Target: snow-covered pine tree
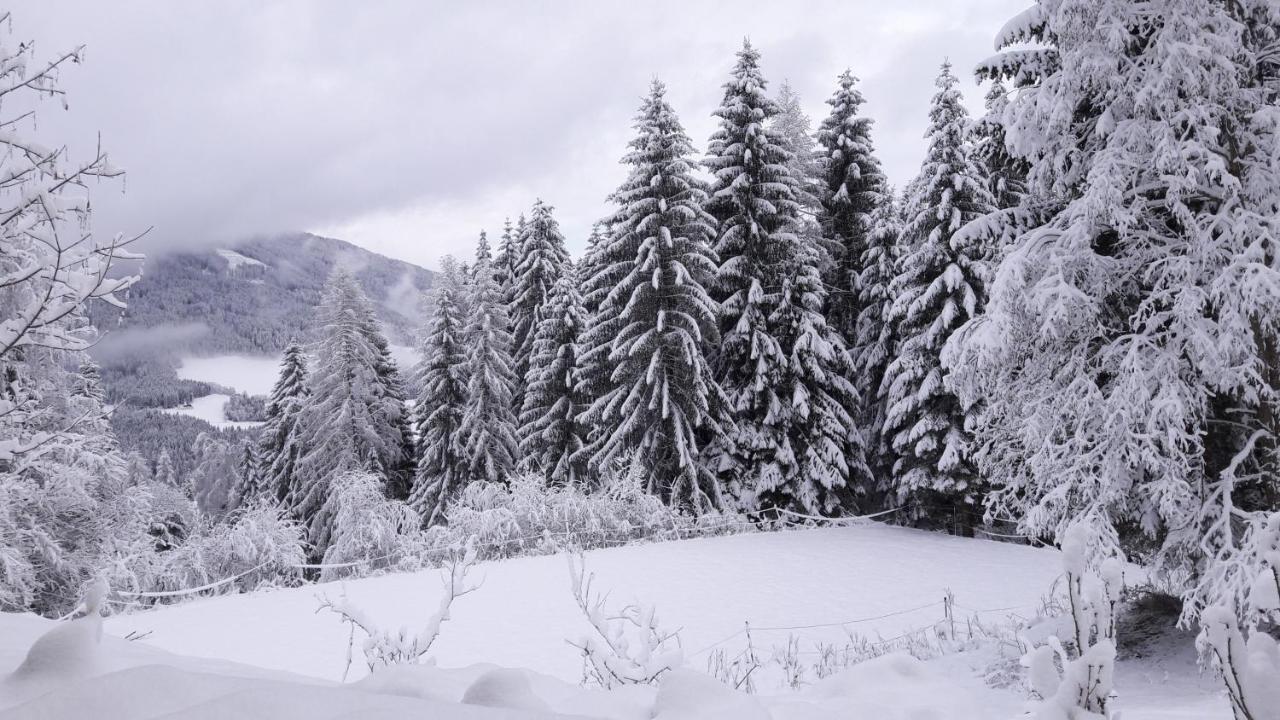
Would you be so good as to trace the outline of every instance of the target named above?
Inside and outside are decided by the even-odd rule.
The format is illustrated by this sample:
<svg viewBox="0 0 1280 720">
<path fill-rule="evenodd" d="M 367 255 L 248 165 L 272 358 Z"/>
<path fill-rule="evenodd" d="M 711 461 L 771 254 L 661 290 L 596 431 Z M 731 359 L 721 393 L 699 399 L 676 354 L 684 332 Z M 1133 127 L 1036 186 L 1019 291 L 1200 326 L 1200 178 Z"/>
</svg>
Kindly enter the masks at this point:
<svg viewBox="0 0 1280 720">
<path fill-rule="evenodd" d="M 929 146 L 921 171 L 916 213 L 902 232 L 910 247 L 900 259 L 896 277 L 890 287 L 891 304 L 889 316 L 898 337 L 897 350 L 885 373 L 883 390 L 886 397 L 885 432 L 889 434 L 896 457 L 892 481 L 898 499 L 930 506 L 936 514 L 974 506 L 982 500 L 980 482 L 971 458 L 971 437 L 966 427 L 968 409 L 950 389 L 941 361 L 942 347 L 957 328 L 982 310 L 988 271 L 984 247 L 953 242 L 963 225 L 994 210 L 984 173 L 973 158 L 968 144 L 969 118 L 949 62 L 944 62 L 936 83 L 939 90 L 933 98 L 927 135 Z"/>
<path fill-rule="evenodd" d="M 635 256 L 636 249 L 627 245 L 608 241 L 610 231 L 607 220 L 594 222 L 584 254 L 578 265 L 578 275 L 581 282 L 584 310 L 587 314 L 588 322 L 581 339 L 581 350 L 576 391 L 588 407 L 612 388 L 611 378 L 614 365 L 610 358 L 613 339 L 617 337 L 620 329 L 618 314 L 611 310 L 609 317 L 602 316 L 600 311 L 606 297 L 621 281 Z M 599 442 L 609 429 L 598 424 L 588 423 L 588 443 Z"/>
<path fill-rule="evenodd" d="M 747 42 L 740 52 L 721 105 L 714 113 L 720 120 L 720 128 L 712 137 L 706 164 L 716 178 L 706 208 L 720 224 L 715 250 L 721 263 L 714 283 L 720 306 L 721 347 L 715 362 L 717 377 L 729 403 L 728 419 L 736 427 L 716 444 L 716 467 L 726 487 L 744 507 L 755 509 L 766 495 L 773 503 L 792 504 L 825 492 L 810 487 L 792 495 L 798 469 L 797 448 L 820 444 L 802 409 L 809 380 L 828 381 L 826 391 L 841 395 L 835 376 L 849 367 L 842 341 L 834 352 L 805 355 L 817 365 L 793 371 L 789 364 L 797 342 L 810 336 L 801 328 L 826 326 L 821 317 L 799 317 L 815 312 L 809 301 L 785 296 L 795 287 L 822 294 L 808 284 L 810 272 L 816 271 L 816 251 L 796 235 L 801 209 L 794 196 L 795 181 L 788 170 L 789 155 L 769 125 L 778 110 L 765 93 L 766 84 L 759 71 L 759 54 Z M 841 493 L 850 478 L 823 478 L 823 487 Z M 858 431 L 850 425 L 850 438 Z"/>
<path fill-rule="evenodd" d="M 671 503 L 700 510 L 721 505 L 718 483 L 703 455 L 708 437 L 720 436 L 725 401 L 706 359 L 717 343 L 716 305 L 705 288 L 715 277 L 716 259 L 711 247 L 715 221 L 702 209 L 708 195 L 694 173 L 693 146 L 666 98 L 663 84 L 655 80 L 635 120 L 636 133 L 622 162 L 630 167 L 628 178 L 610 198 L 619 208 L 597 250 L 602 265 L 597 286 L 603 290 L 591 337 L 608 372 L 601 392 L 586 414 L 587 424 L 603 429 L 588 450 L 595 468 L 607 468 L 616 458 L 631 457 L 645 469 L 649 490 Z"/>
<path fill-rule="evenodd" d="M 177 473 L 171 455 L 167 449 L 161 449 L 155 463 L 154 476 L 155 482 L 161 485 L 177 488 L 179 487 L 179 481 L 177 477 Z"/>
<path fill-rule="evenodd" d="M 466 459 L 468 480 L 505 481 L 512 472 L 519 457 L 515 418 L 512 408 L 515 379 L 512 369 L 510 324 L 504 303 L 491 271 L 477 271 L 469 298 L 470 312 L 465 332 L 468 383 L 466 403 L 458 433 Z"/>
<path fill-rule="evenodd" d="M 298 422 L 309 393 L 307 380 L 306 357 L 301 345 L 291 341 L 285 349 L 279 375 L 266 405 L 265 422 L 260 432 L 258 453 L 263 491 L 271 495 L 279 504 L 296 491 L 295 470 L 302 447 L 299 443 Z"/>
<path fill-rule="evenodd" d="M 984 401 L 976 429 L 983 442 L 978 458 L 987 476 L 1001 480 L 990 499 L 993 512 L 1020 519 L 1023 533 L 1059 536 L 1077 518 L 1092 517 L 1161 546 L 1160 558 L 1199 574 L 1233 558 L 1239 527 L 1246 515 L 1276 506 L 1277 449 L 1280 391 L 1280 273 L 1276 219 L 1280 204 L 1280 150 L 1273 118 L 1279 90 L 1274 47 L 1280 15 L 1275 3 L 1162 0 L 1137 5 L 1117 0 L 1077 3 L 1043 0 L 1005 25 L 996 42 L 1003 52 L 978 68 L 981 76 L 1009 80 L 1016 90 L 1004 115 L 1010 152 L 1029 161 L 1031 195 L 1056 199 L 1042 221 L 1019 233 L 1001 261 L 985 314 L 967 325 L 947 353 L 956 389 L 965 399 Z M 1194 615 L 1212 589 L 1193 582 L 1186 607 Z"/>
<path fill-rule="evenodd" d="M 315 347 L 316 364 L 308 382 L 310 391 L 299 418 L 298 428 L 301 453 L 296 461 L 294 491 L 288 502 L 296 518 L 306 525 L 315 556 L 323 557 L 332 529 L 332 515 L 320 512 L 330 491 L 331 480 L 345 472 L 363 470 L 373 472 L 384 481 L 389 498 L 400 496 L 403 470 L 412 456 L 405 443 L 412 438 L 396 371 L 371 306 L 355 281 L 343 271 L 330 278 L 319 311 L 319 339 Z"/>
<path fill-rule="evenodd" d="M 861 401 L 850 379 L 853 375 L 850 357 L 840 333 L 827 324 L 823 311 L 826 291 L 814 261 L 799 263 L 793 275 L 784 280 L 780 303 L 768 322 L 778 328 L 788 353 L 785 385 L 778 390 L 790 410 L 789 434 L 796 467 L 777 486 L 759 485 L 755 490 L 756 504 L 762 507 L 785 507 L 810 514 L 830 514 L 855 502 L 850 494 L 861 495 L 870 492 L 874 484 L 867 464 L 863 436 L 854 417 Z"/>
<path fill-rule="evenodd" d="M 419 391 L 414 410 L 418 443 L 416 475 L 409 503 L 427 525 L 439 523 L 450 500 L 468 481 L 468 465 L 459 431 L 467 398 L 467 346 L 464 335 L 464 318 L 457 299 L 468 291 L 455 260 L 446 257 L 436 289 L 431 324 L 422 337 L 420 362 L 415 370 Z"/>
<path fill-rule="evenodd" d="M 788 81 L 784 80 L 779 87 L 776 100 L 778 111 L 770 126 L 777 132 L 780 143 L 792 157 L 787 164 L 789 172 L 795 182 L 794 195 L 801 208 L 797 233 L 805 243 L 818 251 L 817 260 L 818 270 L 825 275 L 832 271 L 839 245 L 826 236 L 821 227 L 822 199 L 824 195 L 824 159 L 812 132 L 812 122 L 802 108 L 800 96 Z"/>
<path fill-rule="evenodd" d="M 262 481 L 261 465 L 256 448 L 257 444 L 252 438 L 243 443 L 239 451 L 239 457 L 235 470 L 237 481 L 231 497 L 230 509 L 235 509 L 257 503 L 270 496 Z"/>
<path fill-rule="evenodd" d="M 570 263 L 554 288 L 536 332 L 530 366 L 526 379 L 522 410 L 519 417 L 519 438 L 524 467 L 543 476 L 549 484 L 576 485 L 586 481 L 586 459 L 580 455 L 588 431 L 578 419 L 585 406 L 576 389 L 582 338 L 586 321 L 576 268 Z"/>
<path fill-rule="evenodd" d="M 495 279 L 504 297 L 509 297 L 515 272 L 515 263 L 518 257 L 518 237 L 515 233 L 509 217 L 504 220 L 503 230 L 497 254 L 494 260 L 494 273 Z"/>
<path fill-rule="evenodd" d="M 1026 190 L 1027 162 L 1011 155 L 1006 147 L 1004 119 L 1004 114 L 1008 104 L 1008 91 L 1000 79 L 995 79 L 985 99 L 985 114 L 973 126 L 973 156 L 983 167 L 989 182 L 988 188 L 997 209 L 1008 209 L 1019 205 Z"/>
<path fill-rule="evenodd" d="M 793 232 L 800 208 L 793 195 L 794 181 L 786 168 L 790 158 L 766 123 L 777 114 L 776 105 L 768 98 L 759 66 L 759 54 L 747 41 L 738 55 L 720 107 L 714 113 L 721 125 L 711 138 L 705 163 L 715 178 L 705 207 L 719 224 L 714 250 L 720 262 L 713 288 L 720 305 L 719 318 L 722 342 L 715 360 L 716 377 L 727 398 L 733 431 L 715 443 L 716 463 L 711 467 L 719 473 L 723 486 L 744 503 L 752 503 L 756 486 L 777 487 L 794 471 L 795 459 L 787 438 L 787 407 L 778 393 L 786 371 L 786 352 L 767 321 L 778 303 L 787 268 L 799 242 Z"/>
<path fill-rule="evenodd" d="M 202 514 L 219 519 L 233 507 L 234 493 L 240 482 L 237 472 L 239 456 L 236 448 L 213 432 L 201 432 L 192 444 L 196 459 L 188 480 L 197 507 Z"/>
<path fill-rule="evenodd" d="M 509 310 L 511 324 L 513 369 L 516 374 L 516 389 L 513 399 L 518 403 L 522 403 L 524 378 L 528 371 L 533 349 L 534 336 L 553 287 L 562 276 L 569 257 L 564 238 L 552 213 L 554 209 L 539 199 L 534 204 L 530 219 L 524 225 L 519 238 L 519 255 L 516 259 Z"/>
<path fill-rule="evenodd" d="M 860 279 L 865 267 L 863 263 L 873 228 L 872 216 L 883 202 L 887 184 L 870 137 L 873 121 L 859 113 L 865 100 L 856 86 L 858 79 L 847 69 L 838 78 L 839 86 L 827 103 L 832 109 L 819 127 L 818 139 L 823 155 L 823 183 L 820 189 L 822 205 L 821 226 L 833 247 L 833 265 L 824 277 L 829 289 L 828 320 L 851 343 L 855 342 L 860 311 Z M 858 388 L 864 396 L 875 396 L 875 388 L 864 385 Z"/>
<path fill-rule="evenodd" d="M 863 432 L 868 466 L 880 489 L 886 489 L 892 474 L 893 456 L 890 439 L 884 431 L 885 417 L 885 404 L 881 389 L 886 369 L 896 350 L 895 325 L 887 319 L 891 302 L 890 286 L 896 276 L 898 260 L 903 251 L 900 244 L 902 226 L 899 209 L 890 189 L 871 217 L 871 231 L 868 236 L 861 263 L 861 274 L 857 281 L 859 314 L 854 338 L 850 348 L 854 379 L 861 398 L 858 423 Z"/>
</svg>

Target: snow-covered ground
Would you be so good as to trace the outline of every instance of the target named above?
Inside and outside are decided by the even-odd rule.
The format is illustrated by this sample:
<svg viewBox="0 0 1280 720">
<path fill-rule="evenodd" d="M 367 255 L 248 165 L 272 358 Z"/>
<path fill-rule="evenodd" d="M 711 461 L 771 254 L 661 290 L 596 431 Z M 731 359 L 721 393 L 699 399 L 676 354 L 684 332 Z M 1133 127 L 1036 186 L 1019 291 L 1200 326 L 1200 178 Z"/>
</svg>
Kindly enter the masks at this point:
<svg viewBox="0 0 1280 720">
<path fill-rule="evenodd" d="M 212 383 L 251 395 L 265 396 L 269 394 L 278 376 L 281 356 L 225 355 L 202 357 L 189 356 L 181 359 L 177 372 L 179 378 Z M 393 358 L 401 372 L 407 374 L 417 361 L 417 351 L 412 347 L 400 345 L 391 345 L 390 350 Z"/>
<path fill-rule="evenodd" d="M 216 393 L 192 399 L 191 405 L 164 409 L 163 411 L 168 413 L 188 415 L 204 420 L 217 428 L 250 428 L 260 426 L 262 422 L 244 422 L 228 421 L 225 416 L 225 406 L 231 396 Z"/>
<path fill-rule="evenodd" d="M 441 591 L 435 570 L 213 598 L 106 619 L 106 656 L 91 671 L 57 672 L 54 680 L 33 681 L 21 673 L 0 681 L 0 720 L 10 717 L 82 718 L 73 711 L 93 708 L 103 717 L 152 717 L 186 707 L 171 717 L 370 717 L 509 718 L 556 717 L 547 713 L 491 712 L 456 704 L 462 700 L 617 720 L 815 720 L 840 717 L 897 720 L 985 720 L 1016 717 L 1024 705 L 1021 689 L 989 686 L 983 679 L 997 664 L 1009 671 L 1009 654 L 991 645 L 922 662 L 901 654 L 869 660 L 792 692 L 774 683 L 753 696 L 733 692 L 706 674 L 708 655 L 720 648 L 735 656 L 745 648 L 744 623 L 750 623 L 755 650 L 765 657 L 794 634 L 804 657 L 818 641 L 846 643 L 846 630 L 874 639 L 940 624 L 944 592 L 951 591 L 960 623 L 974 617 L 993 624 L 1010 614 L 1032 614 L 1060 570 L 1057 551 L 875 525 L 739 535 L 614 548 L 586 553 L 587 566 L 614 608 L 634 600 L 655 605 L 663 627 L 679 630 L 685 669 L 669 673 L 658 686 L 607 692 L 580 689 L 581 657 L 565 640 L 576 640 L 589 630 L 570 593 L 568 564 L 563 556 L 524 558 L 478 565 L 481 589 L 458 600 L 430 655 L 436 667 L 391 668 L 367 677 L 358 638 L 349 684 L 341 685 L 350 633 L 334 613 L 316 613 L 318 596 L 346 596 L 382 627 L 416 629 L 434 610 Z M 1127 720 L 1187 719 L 1228 720 L 1231 715 L 1212 678 L 1197 676 L 1189 640 L 1155 653 L 1156 660 L 1122 661 L 1118 674 L 1118 705 Z M 28 616 L 0 615 L 0 677 L 19 664 L 26 647 L 51 624 Z M 5 715 L 4 707 L 36 698 L 40 690 L 50 695 Z M 148 694 L 130 691 L 141 686 L 166 689 Z M 115 703 L 129 712 L 100 714 Z M 129 644 L 117 639 L 132 633 L 142 638 Z M 91 682 L 85 676 L 115 673 Z"/>
</svg>

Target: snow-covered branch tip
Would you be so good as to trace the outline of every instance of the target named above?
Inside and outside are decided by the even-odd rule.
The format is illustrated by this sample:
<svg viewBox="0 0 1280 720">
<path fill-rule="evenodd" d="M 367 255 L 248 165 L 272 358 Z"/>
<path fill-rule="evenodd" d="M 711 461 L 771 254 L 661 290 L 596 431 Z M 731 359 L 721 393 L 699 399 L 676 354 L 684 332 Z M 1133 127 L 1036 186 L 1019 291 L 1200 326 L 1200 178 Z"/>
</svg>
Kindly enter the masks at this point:
<svg viewBox="0 0 1280 720">
<path fill-rule="evenodd" d="M 317 611 L 326 610 L 339 614 L 342 622 L 349 624 L 351 632 L 344 679 L 349 671 L 355 645 L 355 630 L 359 630 L 366 636 L 361 646 L 369 672 L 388 665 L 419 663 L 439 636 L 443 622 L 450 619 L 451 606 L 456 599 L 479 589 L 481 583 L 469 581 L 469 575 L 476 561 L 476 544 L 473 537 L 464 544 L 454 545 L 442 569 L 442 594 L 436 610 L 418 631 L 412 632 L 405 626 L 394 632 L 379 628 L 373 617 L 348 599 L 344 593 L 337 601 L 321 595 Z"/>
<path fill-rule="evenodd" d="M 1116 656 L 1116 611 L 1123 588 L 1123 563 L 1118 557 L 1107 557 L 1096 570 L 1090 568 L 1089 557 L 1098 532 L 1089 522 L 1080 522 L 1067 529 L 1062 548 L 1068 595 L 1068 617 L 1058 619 L 1058 627 L 1047 627 L 1047 636 L 1023 657 L 1022 664 L 1028 668 L 1030 688 L 1036 699 L 1031 715 L 1035 720 L 1103 719 L 1112 717 L 1110 707 Z M 1027 632 L 1027 646 L 1033 645 L 1033 630 Z"/>
<path fill-rule="evenodd" d="M 591 626 L 591 632 L 568 643 L 581 652 L 584 667 L 583 684 L 593 683 L 607 689 L 634 684 L 653 684 L 667 671 L 681 666 L 684 661 L 677 630 L 669 631 L 661 627 L 654 607 L 637 603 L 625 606 L 613 614 L 604 607 L 609 595 L 593 591 L 594 574 L 586 572 L 585 559 L 580 555 L 568 554 L 568 560 L 572 590 L 576 603 Z"/>
</svg>

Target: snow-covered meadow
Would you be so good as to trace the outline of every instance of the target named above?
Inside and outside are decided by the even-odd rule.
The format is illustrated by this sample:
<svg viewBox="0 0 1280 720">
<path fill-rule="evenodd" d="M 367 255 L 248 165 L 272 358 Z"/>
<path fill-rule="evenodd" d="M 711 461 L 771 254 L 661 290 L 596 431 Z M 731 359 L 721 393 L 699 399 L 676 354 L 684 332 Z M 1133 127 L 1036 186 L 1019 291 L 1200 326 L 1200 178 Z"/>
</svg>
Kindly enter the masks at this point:
<svg viewBox="0 0 1280 720">
<path fill-rule="evenodd" d="M 105 619 L 104 661 L 92 673 L 116 672 L 127 666 L 144 666 L 91 682 L 59 658 L 51 687 L 26 710 L 81 707 L 92 702 L 121 703 L 123 717 L 152 717 L 150 708 L 187 709 L 173 717 L 209 717 L 213 708 L 311 719 L 392 708 L 433 708 L 441 718 L 542 717 L 535 715 L 469 713 L 453 704 L 490 686 L 486 702 L 598 718 L 745 718 L 811 720 L 840 717 L 978 720 L 1016 716 L 1026 695 L 1018 682 L 996 681 L 1016 666 L 1017 650 L 1000 646 L 997 629 L 1034 616 L 1060 572 L 1058 551 L 869 524 L 853 527 L 748 534 L 629 546 L 585 553 L 586 566 L 612 607 L 637 602 L 654 607 L 663 627 L 678 630 L 683 666 L 652 687 L 634 686 L 608 693 L 581 688 L 582 657 L 570 643 L 591 630 L 573 601 L 565 555 L 530 557 L 478 564 L 479 590 L 456 601 L 425 666 L 388 668 L 367 677 L 358 636 L 346 685 L 349 630 L 333 613 L 317 612 L 320 596 L 346 597 L 383 627 L 413 629 L 425 623 L 441 594 L 439 573 L 432 570 L 194 600 L 158 609 L 115 615 Z M 823 680 L 810 674 L 793 690 L 779 673 L 762 671 L 754 695 L 734 692 L 709 675 L 708 656 L 717 649 L 735 657 L 747 649 L 747 626 L 756 652 L 765 660 L 796 640 L 800 659 L 811 659 L 819 643 L 847 644 L 851 633 L 875 642 L 913 631 L 934 643 L 948 632 L 943 599 L 949 591 L 958 624 L 981 623 L 992 629 L 991 636 L 920 661 L 900 651 L 838 670 Z M 1230 714 L 1213 678 L 1199 678 L 1185 652 L 1182 658 L 1121 662 L 1117 701 L 1126 718 L 1226 720 Z M 18 666 L 25 646 L 52 623 L 25 616 L 0 615 L 7 640 L 0 652 L 0 674 Z M 0 707 L 28 700 L 36 693 L 13 677 L 0 683 Z M 144 701 L 131 697 L 130 688 L 158 681 L 173 689 Z M 295 709 L 285 713 L 268 698 L 272 695 L 307 699 Z M 1 717 L 23 717 L 19 706 Z"/>
</svg>

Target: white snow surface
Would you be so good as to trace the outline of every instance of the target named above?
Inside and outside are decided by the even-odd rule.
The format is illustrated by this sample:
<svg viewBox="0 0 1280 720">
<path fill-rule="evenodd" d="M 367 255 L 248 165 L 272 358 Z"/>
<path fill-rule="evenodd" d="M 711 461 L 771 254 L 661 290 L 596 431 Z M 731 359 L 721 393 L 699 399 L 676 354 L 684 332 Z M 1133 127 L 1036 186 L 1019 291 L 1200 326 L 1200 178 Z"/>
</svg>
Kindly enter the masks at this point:
<svg viewBox="0 0 1280 720">
<path fill-rule="evenodd" d="M 217 249 L 215 252 L 227 262 L 230 270 L 234 270 L 242 266 L 257 266 L 266 267 L 266 265 L 260 261 L 229 249 Z"/>
<path fill-rule="evenodd" d="M 225 416 L 225 404 L 231 399 L 229 395 L 216 393 L 192 399 L 191 405 L 164 409 L 168 413 L 188 415 L 205 421 L 218 428 L 251 428 L 261 426 L 262 422 L 242 421 L 228 421 Z"/>
<path fill-rule="evenodd" d="M 606 691 L 578 687 L 582 665 L 575 649 L 564 642 L 589 630 L 572 601 L 565 557 L 534 557 L 479 564 L 480 590 L 457 600 L 426 665 L 389 667 L 368 676 L 356 644 L 351 683 L 341 684 L 349 633 L 334 614 L 316 612 L 316 595 L 345 593 L 381 627 L 416 627 L 425 622 L 441 592 L 437 572 L 428 571 L 198 600 L 179 605 L 106 619 L 100 646 L 94 617 L 58 624 L 28 615 L 0 614 L 0 718 L 271 718 L 279 720 L 415 717 L 468 720 L 583 717 L 613 720 L 825 720 L 831 718 L 874 718 L 886 720 L 985 720 L 1016 717 L 1025 706 L 1021 690 L 990 688 L 981 678 L 995 656 L 993 649 L 956 653 L 925 662 L 897 653 L 861 663 L 795 692 L 761 686 L 759 696 L 736 692 L 703 672 L 712 645 L 736 654 L 743 649 L 742 622 L 750 621 L 757 651 L 765 656 L 792 631 L 806 642 L 845 639 L 844 628 L 873 637 L 931 625 L 941 620 L 943 589 L 952 590 L 958 610 L 990 621 L 1009 612 L 1031 613 L 1062 566 L 1056 551 L 870 525 L 848 528 L 750 534 L 633 546 L 587 552 L 587 566 L 614 607 L 634 599 L 655 605 L 665 627 L 680 628 L 686 667 L 666 673 L 657 685 Z M 1121 666 L 1117 684 L 1124 717 L 1133 720 L 1188 718 L 1228 720 L 1231 712 L 1208 678 L 1195 678 L 1190 645 L 1175 661 Z M 39 660 L 19 670 L 28 647 L 52 627 L 54 640 L 40 642 Z M 129 632 L 146 633 L 134 643 L 120 639 Z"/>
<path fill-rule="evenodd" d="M 943 619 L 942 597 L 949 587 L 961 607 L 986 610 L 983 618 L 995 619 L 1013 611 L 1032 613 L 1060 570 L 1056 551 L 872 525 L 860 527 L 737 535 L 607 549 L 586 553 L 587 571 L 596 574 L 595 588 L 610 592 L 610 607 L 636 600 L 655 606 L 665 627 L 679 628 L 686 665 L 702 670 L 711 645 L 751 624 L 756 643 L 766 650 L 793 631 L 805 643 L 847 640 L 842 622 L 857 620 L 846 627 L 865 635 L 891 637 L 910 629 L 930 627 Z M 147 642 L 172 651 L 199 654 L 337 680 L 342 675 L 349 631 L 332 613 L 316 614 L 316 595 L 347 596 L 382 627 L 414 627 L 423 623 L 439 602 L 439 573 L 430 570 L 253 594 L 217 597 L 107 620 L 108 633 L 150 632 Z M 567 681 L 579 681 L 582 667 L 578 652 L 565 642 L 590 630 L 571 596 L 568 568 L 564 556 L 543 556 L 480 564 L 472 573 L 483 581 L 479 590 L 457 601 L 431 654 L 440 666 L 459 667 L 480 663 L 532 668 Z M 719 645 L 736 653 L 744 647 L 740 636 Z M 832 624 L 828 627 L 773 631 L 761 628 Z M 365 670 L 353 665 L 353 677 Z"/>
<path fill-rule="evenodd" d="M 277 355 L 267 356 L 230 354 L 204 357 L 187 356 L 181 359 L 177 372 L 179 378 L 212 383 L 251 395 L 268 396 L 278 378 L 282 357 Z M 412 346 L 390 345 L 390 352 L 402 376 L 407 378 L 418 358 L 417 351 Z"/>
</svg>

